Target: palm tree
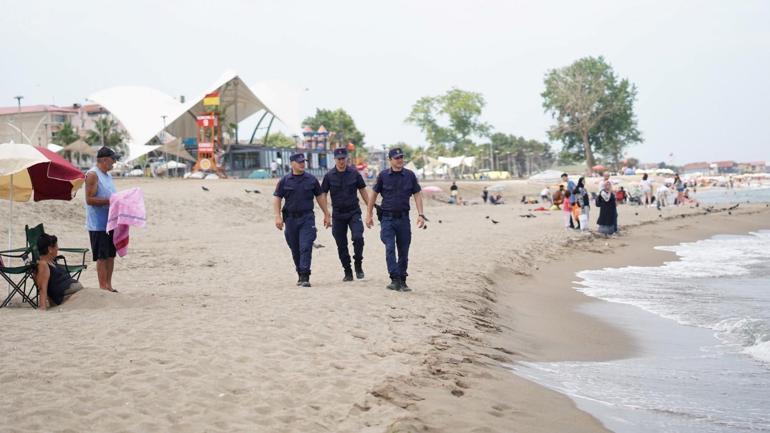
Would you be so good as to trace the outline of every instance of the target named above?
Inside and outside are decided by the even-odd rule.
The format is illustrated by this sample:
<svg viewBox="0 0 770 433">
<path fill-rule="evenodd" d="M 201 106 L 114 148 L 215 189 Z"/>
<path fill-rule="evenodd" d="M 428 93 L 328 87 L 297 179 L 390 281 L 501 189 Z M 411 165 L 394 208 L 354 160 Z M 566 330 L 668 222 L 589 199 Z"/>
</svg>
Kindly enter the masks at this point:
<svg viewBox="0 0 770 433">
<path fill-rule="evenodd" d="M 110 117 L 106 116 L 98 118 L 94 124 L 95 130 L 90 130 L 84 140 L 91 145 L 105 145 L 120 153 L 125 153 L 127 150 L 125 142 L 125 134 L 119 127 L 118 123 Z"/>
<path fill-rule="evenodd" d="M 68 120 L 63 123 L 61 128 L 53 134 L 53 139 L 58 145 L 64 146 L 68 145 L 74 142 L 79 139 L 79 135 L 75 132 L 73 127 L 69 120 Z"/>
</svg>

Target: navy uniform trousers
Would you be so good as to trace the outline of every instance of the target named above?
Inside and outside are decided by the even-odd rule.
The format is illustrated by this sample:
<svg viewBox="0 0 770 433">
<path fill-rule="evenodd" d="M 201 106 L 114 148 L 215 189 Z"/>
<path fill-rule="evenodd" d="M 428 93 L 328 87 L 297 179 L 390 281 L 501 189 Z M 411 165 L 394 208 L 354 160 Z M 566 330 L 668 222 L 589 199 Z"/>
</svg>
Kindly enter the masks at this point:
<svg viewBox="0 0 770 433">
<path fill-rule="evenodd" d="M 317 233 L 315 222 L 315 217 L 313 212 L 308 212 L 298 216 L 286 215 L 284 231 L 286 241 L 291 251 L 297 273 L 310 273 L 312 256 L 313 243 L 316 239 Z"/>
<path fill-rule="evenodd" d="M 353 213 L 345 213 L 335 214 L 332 219 L 332 234 L 336 242 L 339 258 L 342 265 L 345 270 L 351 270 L 351 258 L 349 254 L 347 233 L 350 228 L 354 252 L 353 259 L 359 265 L 363 259 L 364 237 L 363 238 L 364 227 L 360 210 Z"/>
<path fill-rule="evenodd" d="M 400 217 L 396 217 L 388 215 L 382 215 L 380 237 L 385 246 L 387 267 L 390 278 L 398 278 L 405 279 L 407 275 L 409 246 L 411 242 L 411 227 L 409 217 L 409 212 L 402 212 Z"/>
</svg>

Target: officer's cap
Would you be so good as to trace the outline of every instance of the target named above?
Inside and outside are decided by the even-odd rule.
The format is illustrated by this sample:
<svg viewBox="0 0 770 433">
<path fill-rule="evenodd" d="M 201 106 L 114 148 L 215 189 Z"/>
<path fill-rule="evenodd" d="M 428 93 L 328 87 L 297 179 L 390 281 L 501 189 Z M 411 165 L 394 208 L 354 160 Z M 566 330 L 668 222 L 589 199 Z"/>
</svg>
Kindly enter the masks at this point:
<svg viewBox="0 0 770 433">
<path fill-rule="evenodd" d="M 290 161 L 301 163 L 306 161 L 304 153 L 295 153 L 290 156 Z"/>
<path fill-rule="evenodd" d="M 392 159 L 397 157 L 401 157 L 405 156 L 401 148 L 392 148 L 394 149 L 390 149 L 388 155 L 389 159 Z"/>
<path fill-rule="evenodd" d="M 336 159 L 342 159 L 347 157 L 348 153 L 346 149 L 344 148 L 335 148 L 333 152 L 335 160 Z"/>
</svg>

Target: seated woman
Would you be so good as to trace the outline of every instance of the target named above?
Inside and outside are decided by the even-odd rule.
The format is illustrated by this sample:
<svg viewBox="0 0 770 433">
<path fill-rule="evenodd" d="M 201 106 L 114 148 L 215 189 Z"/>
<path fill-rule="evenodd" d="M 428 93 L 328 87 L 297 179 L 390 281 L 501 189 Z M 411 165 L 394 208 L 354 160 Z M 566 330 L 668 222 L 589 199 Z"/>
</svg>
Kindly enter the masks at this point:
<svg viewBox="0 0 770 433">
<path fill-rule="evenodd" d="M 37 245 L 40 255 L 34 277 L 39 291 L 39 308 L 46 311 L 49 299 L 52 305 L 59 305 L 65 301 L 70 296 L 83 288 L 82 284 L 72 278 L 66 270 L 56 265 L 55 260 L 59 254 L 57 237 L 55 236 L 43 233 L 37 241 Z"/>
</svg>

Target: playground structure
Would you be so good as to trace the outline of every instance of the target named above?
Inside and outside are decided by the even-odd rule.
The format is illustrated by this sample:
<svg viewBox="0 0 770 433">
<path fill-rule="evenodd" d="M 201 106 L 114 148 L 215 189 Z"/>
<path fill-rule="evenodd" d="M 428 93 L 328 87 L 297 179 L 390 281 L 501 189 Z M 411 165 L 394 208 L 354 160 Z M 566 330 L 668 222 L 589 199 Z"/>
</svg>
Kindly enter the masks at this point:
<svg viewBox="0 0 770 433">
<path fill-rule="evenodd" d="M 214 172 L 221 178 L 227 177 L 221 160 L 224 150 L 222 147 L 222 132 L 220 122 L 219 114 L 215 112 L 210 112 L 196 116 L 198 149 L 197 150 L 197 160 L 191 172 Z"/>
</svg>

